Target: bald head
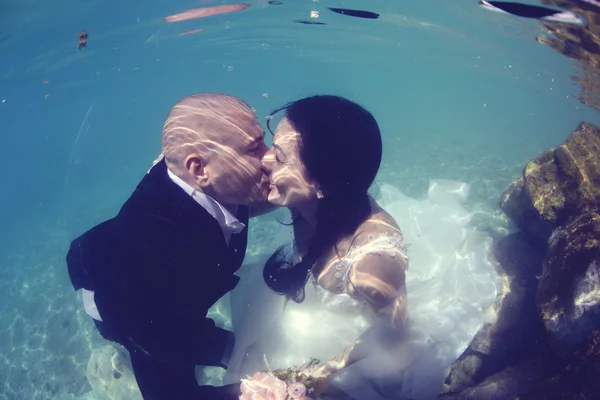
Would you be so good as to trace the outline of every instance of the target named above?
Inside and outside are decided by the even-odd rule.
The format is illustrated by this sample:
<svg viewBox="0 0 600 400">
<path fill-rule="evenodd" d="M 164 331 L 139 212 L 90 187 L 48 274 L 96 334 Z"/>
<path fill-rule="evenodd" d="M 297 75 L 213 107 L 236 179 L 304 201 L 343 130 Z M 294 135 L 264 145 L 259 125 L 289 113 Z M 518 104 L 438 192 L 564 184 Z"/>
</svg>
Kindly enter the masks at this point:
<svg viewBox="0 0 600 400">
<path fill-rule="evenodd" d="M 234 183 L 240 179 L 255 179 L 260 168 L 260 159 L 266 150 L 263 131 L 252 109 L 243 100 L 230 95 L 210 93 L 202 93 L 183 98 L 172 108 L 164 125 L 162 136 L 162 151 L 167 165 L 171 171 L 189 184 L 200 189 L 219 192 L 219 188 L 215 187 L 216 181 L 227 180 Z M 219 196 L 217 192 L 210 194 Z M 257 154 L 251 153 L 256 149 Z"/>
<path fill-rule="evenodd" d="M 237 97 L 222 94 L 202 93 L 189 96 L 182 99 L 172 108 L 164 125 L 162 136 L 162 152 L 170 169 L 178 175 L 184 167 L 183 163 L 186 157 L 192 153 L 199 152 L 208 156 L 220 147 L 230 147 L 235 142 L 252 140 L 244 130 L 245 126 L 256 120 L 254 113 L 247 104 Z"/>
</svg>

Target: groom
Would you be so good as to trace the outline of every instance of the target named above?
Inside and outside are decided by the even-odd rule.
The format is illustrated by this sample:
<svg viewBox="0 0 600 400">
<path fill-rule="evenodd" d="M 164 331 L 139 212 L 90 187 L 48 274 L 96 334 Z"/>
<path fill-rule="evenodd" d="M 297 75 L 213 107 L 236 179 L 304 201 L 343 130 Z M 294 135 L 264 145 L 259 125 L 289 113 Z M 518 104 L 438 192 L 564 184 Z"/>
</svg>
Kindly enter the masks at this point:
<svg viewBox="0 0 600 400">
<path fill-rule="evenodd" d="M 267 150 L 263 131 L 252 110 L 242 100 L 222 94 L 199 94 L 184 98 L 173 107 L 164 125 L 162 139 L 162 159 L 149 171 L 115 217 L 96 226 L 73 241 L 67 256 L 68 271 L 75 289 L 81 290 L 86 312 L 92 317 L 103 337 L 121 344 L 129 350 L 137 382 L 144 399 L 160 400 L 217 399 L 238 399 L 239 384 L 222 387 L 198 386 L 194 371 L 196 365 L 226 367 L 233 347 L 233 333 L 217 327 L 207 315 L 208 309 L 237 285 L 239 278 L 233 274 L 241 267 L 246 249 L 250 206 L 265 207 L 268 188 L 261 169 L 261 158 Z"/>
</svg>

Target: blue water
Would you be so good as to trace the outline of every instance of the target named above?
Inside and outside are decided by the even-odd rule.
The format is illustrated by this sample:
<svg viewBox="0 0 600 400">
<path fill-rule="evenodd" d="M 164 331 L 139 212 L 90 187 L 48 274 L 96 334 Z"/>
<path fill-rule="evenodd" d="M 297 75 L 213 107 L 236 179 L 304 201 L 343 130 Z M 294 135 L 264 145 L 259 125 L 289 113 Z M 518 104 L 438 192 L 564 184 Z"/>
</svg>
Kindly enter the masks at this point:
<svg viewBox="0 0 600 400">
<path fill-rule="evenodd" d="M 0 4 L 0 136 L 3 152 L 0 165 L 4 182 L 0 205 L 0 399 L 69 399 L 90 391 L 84 374 L 91 348 L 102 343 L 69 284 L 64 257 L 71 239 L 116 212 L 160 152 L 160 134 L 166 114 L 174 103 L 190 93 L 218 91 L 239 96 L 253 106 L 261 120 L 274 108 L 305 95 L 320 93 L 338 94 L 360 102 L 376 116 L 384 136 L 384 162 L 378 182 L 390 182 L 412 196 L 425 196 L 429 179 L 443 178 L 463 180 L 472 185 L 471 209 L 486 215 L 498 215 L 497 199 L 529 159 L 563 142 L 582 120 L 600 124 L 600 116 L 574 98 L 581 89 L 572 83 L 575 62 L 534 40 L 542 31 L 537 22 L 484 11 L 472 0 L 371 1 L 287 1 L 276 7 L 262 0 L 250 0 L 251 7 L 241 12 L 174 24 L 164 23 L 163 17 L 191 8 L 231 2 L 167 1 L 62 0 L 58 2 L 3 0 Z M 327 7 L 363 8 L 382 14 L 379 20 L 356 19 L 328 12 Z M 310 11 L 319 11 L 323 26 L 292 23 L 296 19 L 310 20 Z M 88 47 L 77 51 L 77 33 L 84 28 L 89 32 Z M 183 31 L 201 28 L 202 32 L 179 37 Z"/>
</svg>

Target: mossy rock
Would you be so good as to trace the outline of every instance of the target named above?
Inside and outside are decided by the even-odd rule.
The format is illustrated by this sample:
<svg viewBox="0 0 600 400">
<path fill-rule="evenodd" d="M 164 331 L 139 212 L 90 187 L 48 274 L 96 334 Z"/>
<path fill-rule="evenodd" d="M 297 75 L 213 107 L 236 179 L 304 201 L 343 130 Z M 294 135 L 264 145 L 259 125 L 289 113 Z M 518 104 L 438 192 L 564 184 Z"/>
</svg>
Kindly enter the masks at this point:
<svg viewBox="0 0 600 400">
<path fill-rule="evenodd" d="M 586 344 L 567 360 L 557 374 L 548 378 L 536 386 L 528 392 L 515 399 L 517 400 L 576 399 L 581 400 L 593 400 L 597 399 L 600 392 L 600 381 L 598 378 L 600 375 L 600 329 L 591 334 Z"/>
<path fill-rule="evenodd" d="M 566 226 L 558 229 L 551 237 L 546 258 L 537 291 L 536 302 L 545 324 L 548 337 L 551 345 L 558 353 L 567 354 L 582 344 L 592 331 L 600 328 L 600 214 L 588 213 L 580 216 Z"/>
<path fill-rule="evenodd" d="M 581 123 L 565 142 L 557 148 L 548 150 L 527 165 L 524 169 L 522 176 L 513 183 L 502 196 L 500 207 L 517 226 L 533 234 L 537 239 L 547 240 L 554 229 L 567 223 L 583 213 L 598 212 L 600 208 L 600 129 L 591 123 Z"/>
</svg>

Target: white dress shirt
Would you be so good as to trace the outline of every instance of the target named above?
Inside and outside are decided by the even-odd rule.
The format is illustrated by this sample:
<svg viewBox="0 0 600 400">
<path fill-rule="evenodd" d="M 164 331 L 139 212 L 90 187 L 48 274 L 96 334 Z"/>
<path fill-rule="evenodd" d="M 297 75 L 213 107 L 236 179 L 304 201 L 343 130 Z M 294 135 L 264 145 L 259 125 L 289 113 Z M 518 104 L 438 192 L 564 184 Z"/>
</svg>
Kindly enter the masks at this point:
<svg viewBox="0 0 600 400">
<path fill-rule="evenodd" d="M 245 228 L 245 224 L 239 221 L 232 213 L 213 198 L 195 189 L 169 170 L 167 170 L 171 180 L 180 187 L 211 215 L 219 224 L 221 228 L 227 244 L 228 245 L 232 234 L 239 233 Z M 85 289 L 81 289 L 82 297 L 86 313 L 96 320 L 102 321 L 94 300 L 94 292 Z M 237 213 L 237 206 L 234 207 L 233 213 Z"/>
<path fill-rule="evenodd" d="M 215 218 L 221 227 L 227 244 L 228 245 L 232 234 L 241 232 L 246 226 L 241 222 L 231 213 L 237 213 L 237 205 L 233 208 L 231 212 L 214 199 L 206 194 L 199 192 L 169 170 L 168 169 L 168 174 L 172 181 L 178 185 L 211 215 Z"/>
</svg>

